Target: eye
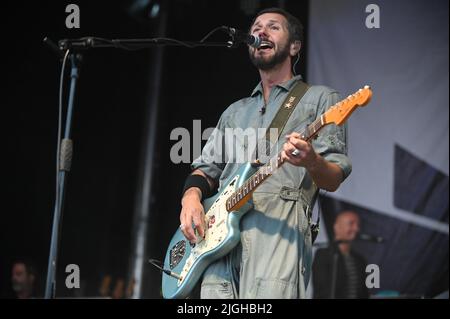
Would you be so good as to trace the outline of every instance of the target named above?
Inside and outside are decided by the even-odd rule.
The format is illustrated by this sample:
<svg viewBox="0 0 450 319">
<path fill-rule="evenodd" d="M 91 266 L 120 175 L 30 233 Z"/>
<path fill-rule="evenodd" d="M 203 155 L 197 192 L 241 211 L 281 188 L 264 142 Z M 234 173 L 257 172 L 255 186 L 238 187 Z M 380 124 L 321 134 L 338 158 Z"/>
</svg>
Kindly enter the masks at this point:
<svg viewBox="0 0 450 319">
<path fill-rule="evenodd" d="M 271 29 L 275 30 L 279 30 L 279 27 L 277 26 L 272 25 L 271 28 Z"/>
</svg>

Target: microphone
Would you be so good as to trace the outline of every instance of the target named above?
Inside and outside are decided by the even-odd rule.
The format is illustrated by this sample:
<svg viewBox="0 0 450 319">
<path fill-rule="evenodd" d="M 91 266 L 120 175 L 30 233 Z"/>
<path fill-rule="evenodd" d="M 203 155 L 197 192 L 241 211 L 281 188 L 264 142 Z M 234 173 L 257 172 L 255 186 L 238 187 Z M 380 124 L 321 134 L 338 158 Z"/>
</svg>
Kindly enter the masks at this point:
<svg viewBox="0 0 450 319">
<path fill-rule="evenodd" d="M 241 31 L 231 27 L 223 26 L 222 27 L 223 29 L 227 31 L 227 33 L 231 36 L 233 40 L 233 45 L 231 46 L 235 46 L 240 43 L 246 43 L 246 44 L 255 48 L 259 48 L 261 44 L 262 41 L 260 37 L 249 34 L 246 32 Z"/>
<path fill-rule="evenodd" d="M 384 238 L 380 237 L 381 236 L 377 236 L 366 234 L 361 233 L 359 234 L 358 234 L 356 239 L 360 240 L 373 242 L 376 243 L 380 243 L 384 242 Z"/>
</svg>

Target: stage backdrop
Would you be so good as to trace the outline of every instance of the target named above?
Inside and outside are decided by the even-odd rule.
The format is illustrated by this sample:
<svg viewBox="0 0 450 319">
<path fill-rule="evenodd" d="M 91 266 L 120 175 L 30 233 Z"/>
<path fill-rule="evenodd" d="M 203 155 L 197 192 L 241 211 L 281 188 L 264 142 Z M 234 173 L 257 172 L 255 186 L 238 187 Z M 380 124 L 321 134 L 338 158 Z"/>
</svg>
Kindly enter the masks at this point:
<svg viewBox="0 0 450 319">
<path fill-rule="evenodd" d="M 324 84 L 339 90 L 344 98 L 366 84 L 372 87 L 374 95 L 371 104 L 354 112 L 348 123 L 348 151 L 353 163 L 353 173 L 335 194 L 326 193 L 322 201 L 323 228 L 317 242 L 326 242 L 331 235 L 331 224 L 337 211 L 347 208 L 356 209 L 362 216 L 362 232 L 382 236 L 385 240 L 383 244 L 359 243 L 355 247 L 368 261 L 380 266 L 380 289 L 373 289 L 372 294 L 384 290 L 394 290 L 403 294 L 433 296 L 448 289 L 449 231 L 448 189 L 449 159 L 449 124 L 448 1 L 386 0 L 371 1 L 351 0 L 310 0 L 309 31 L 307 79 L 311 84 Z"/>
</svg>

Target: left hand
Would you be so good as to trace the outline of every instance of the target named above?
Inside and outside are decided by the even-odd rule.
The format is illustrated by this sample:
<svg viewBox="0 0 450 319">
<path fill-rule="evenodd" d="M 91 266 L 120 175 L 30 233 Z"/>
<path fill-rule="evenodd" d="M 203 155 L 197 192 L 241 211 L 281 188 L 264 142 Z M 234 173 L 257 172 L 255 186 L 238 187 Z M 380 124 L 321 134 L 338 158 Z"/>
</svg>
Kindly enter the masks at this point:
<svg viewBox="0 0 450 319">
<path fill-rule="evenodd" d="M 283 146 L 283 149 L 281 153 L 282 162 L 286 161 L 296 166 L 301 166 L 307 169 L 313 168 L 316 164 L 318 160 L 318 154 L 314 150 L 311 144 L 305 141 L 301 138 L 299 133 L 294 132 L 286 136 L 286 142 Z M 296 156 L 292 155 L 292 153 L 296 148 L 300 153 Z"/>
</svg>

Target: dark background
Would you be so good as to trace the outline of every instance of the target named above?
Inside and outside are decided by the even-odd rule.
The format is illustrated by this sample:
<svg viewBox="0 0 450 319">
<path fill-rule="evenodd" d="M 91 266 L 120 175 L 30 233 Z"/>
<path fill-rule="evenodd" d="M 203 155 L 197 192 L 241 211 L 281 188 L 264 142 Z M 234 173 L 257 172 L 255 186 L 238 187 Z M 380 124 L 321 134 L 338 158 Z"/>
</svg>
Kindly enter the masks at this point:
<svg viewBox="0 0 450 319">
<path fill-rule="evenodd" d="M 61 1 L 57 2 L 27 1 L 2 6 L 2 24 L 3 126 L 6 136 L 2 212 L 0 224 L 0 296 L 11 297 L 10 282 L 10 268 L 14 260 L 25 257 L 33 261 L 38 271 L 40 286 L 39 294 L 43 294 L 49 250 L 55 191 L 55 167 L 60 59 L 41 41 L 46 35 L 54 41 L 91 35 L 106 38 L 144 38 L 162 36 L 156 32 L 161 13 L 153 18 L 148 16 L 154 1 Z M 82 286 L 79 296 L 97 296 L 102 277 L 109 274 L 114 280 L 128 277 L 132 247 L 132 219 L 136 204 L 140 160 L 145 139 L 145 127 L 149 120 L 149 102 L 153 93 L 150 88 L 152 75 L 155 70 L 152 60 L 155 50 L 127 51 L 116 49 L 98 49 L 85 52 L 76 96 L 73 123 L 74 158 L 66 189 L 64 216 L 61 231 L 57 296 L 74 296 L 64 285 L 64 266 L 73 263 L 80 265 Z M 202 130 L 214 126 L 223 110 L 233 101 L 249 95 L 258 82 L 258 74 L 249 61 L 245 47 L 237 49 L 168 47 L 164 49 L 155 153 L 153 157 L 154 168 L 147 248 L 148 257 L 162 259 L 168 242 L 178 224 L 180 191 L 189 169 L 189 164 L 172 164 L 169 156 L 170 148 L 176 142 L 169 139 L 172 128 L 183 127 L 192 132 L 193 119 L 201 119 Z M 221 25 L 234 26 L 244 30 L 248 27 L 254 14 L 262 8 L 281 5 L 301 19 L 307 29 L 308 1 L 235 1 L 173 0 L 161 4 L 167 15 L 167 37 L 183 40 L 199 40 L 212 29 Z M 145 269 L 143 298 L 159 298 L 160 274 L 149 266 Z M 81 29 L 67 29 L 65 8 L 70 2 L 80 6 Z M 297 70 L 308 79 L 304 69 L 306 58 L 304 50 Z M 211 40 L 227 40 L 226 35 L 216 35 Z M 69 90 L 66 76 L 65 93 Z M 143 7 L 132 11 L 141 2 Z"/>
</svg>

